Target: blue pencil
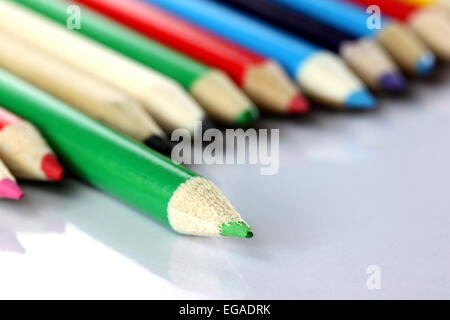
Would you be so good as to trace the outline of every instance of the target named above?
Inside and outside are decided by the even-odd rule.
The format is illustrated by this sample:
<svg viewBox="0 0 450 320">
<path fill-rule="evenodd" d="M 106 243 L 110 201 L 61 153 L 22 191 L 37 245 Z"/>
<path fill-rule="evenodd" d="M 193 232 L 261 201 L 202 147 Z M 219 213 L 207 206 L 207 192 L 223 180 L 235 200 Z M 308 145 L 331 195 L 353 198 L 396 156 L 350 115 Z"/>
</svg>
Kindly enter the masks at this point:
<svg viewBox="0 0 450 320">
<path fill-rule="evenodd" d="M 279 61 L 298 82 L 304 93 L 317 102 L 343 108 L 368 109 L 373 108 L 376 103 L 375 99 L 367 90 L 362 83 L 347 67 L 338 56 L 258 20 L 219 4 L 203 0 L 145 0 L 163 8 L 217 34 L 248 48 Z"/>
<path fill-rule="evenodd" d="M 363 9 L 355 5 L 345 1 L 331 0 L 270 0 L 285 5 L 299 12 L 310 16 L 324 23 L 353 36 L 360 37 L 373 37 L 377 39 L 397 61 L 402 68 L 410 73 L 421 75 L 427 75 L 434 69 L 435 63 L 435 56 L 416 35 L 406 26 L 394 20 L 382 16 L 380 20 L 380 28 L 372 27 L 371 20 L 369 20 L 370 15 Z"/>
<path fill-rule="evenodd" d="M 349 65 L 355 74 L 371 88 L 375 90 L 386 90 L 392 92 L 398 92 L 404 90 L 406 85 L 406 81 L 395 63 L 382 47 L 377 44 L 373 38 L 365 38 L 362 40 L 351 36 L 347 33 L 322 23 L 316 19 L 291 9 L 281 4 L 268 0 L 208 0 L 218 2 L 254 17 L 261 19 L 292 34 L 340 55 L 345 62 Z"/>
</svg>

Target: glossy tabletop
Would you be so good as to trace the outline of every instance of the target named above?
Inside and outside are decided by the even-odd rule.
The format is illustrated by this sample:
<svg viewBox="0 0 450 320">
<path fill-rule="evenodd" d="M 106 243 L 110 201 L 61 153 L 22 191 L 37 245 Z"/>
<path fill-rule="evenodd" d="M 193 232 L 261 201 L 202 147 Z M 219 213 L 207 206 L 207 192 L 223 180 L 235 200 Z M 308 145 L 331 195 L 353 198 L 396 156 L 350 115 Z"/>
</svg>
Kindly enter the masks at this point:
<svg viewBox="0 0 450 320">
<path fill-rule="evenodd" d="M 152 298 L 167 299 L 227 298 L 330 299 L 450 298 L 450 72 L 448 68 L 431 81 L 414 81 L 408 94 L 401 97 L 383 97 L 379 110 L 367 113 L 352 113 L 319 111 L 306 119 L 263 119 L 261 128 L 280 128 L 280 170 L 275 176 L 262 176 L 257 165 L 199 165 L 192 168 L 216 182 L 254 229 L 254 239 L 228 239 L 188 237 L 178 235 L 116 200 L 72 178 L 56 185 L 33 183 L 22 184 L 27 196 L 20 202 L 0 201 L 0 298 Z M 376 271 L 378 290 L 368 284 L 368 269 Z"/>
</svg>

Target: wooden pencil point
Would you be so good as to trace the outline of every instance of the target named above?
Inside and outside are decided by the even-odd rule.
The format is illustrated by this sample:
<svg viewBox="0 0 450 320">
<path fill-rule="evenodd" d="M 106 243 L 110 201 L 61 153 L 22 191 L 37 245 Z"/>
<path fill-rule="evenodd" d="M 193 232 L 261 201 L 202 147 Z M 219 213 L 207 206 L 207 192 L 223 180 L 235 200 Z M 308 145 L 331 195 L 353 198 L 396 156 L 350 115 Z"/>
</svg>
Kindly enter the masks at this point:
<svg viewBox="0 0 450 320">
<path fill-rule="evenodd" d="M 51 4 L 57 2 L 41 1 L 0 1 L 0 27 L 9 34 L 77 68 L 119 89 L 139 102 L 152 116 L 165 131 L 170 132 L 178 128 L 184 128 L 193 132 L 195 122 L 201 119 L 206 114 L 189 94 L 175 81 L 143 65 L 96 42 L 74 32 L 68 31 L 65 27 L 54 22 L 33 11 L 42 9 L 39 5 Z M 29 28 L 31 23 L 34 28 Z"/>
<path fill-rule="evenodd" d="M 347 0 L 353 2 L 363 10 L 368 6 L 374 5 L 379 7 L 386 20 L 388 16 L 411 26 L 424 43 L 432 49 L 436 55 L 447 61 L 450 57 L 450 42 L 447 40 L 450 39 L 450 21 L 443 10 L 434 6 L 422 8 L 417 7 L 400 0 Z M 420 66 L 415 70 L 419 75 L 426 76 L 432 71 L 433 68 L 418 62 L 415 64 Z M 408 49 L 403 47 L 404 52 L 408 54 Z M 409 38 L 413 41 L 417 41 L 411 37 Z"/>
<path fill-rule="evenodd" d="M 184 1 L 168 0 L 146 0 L 182 17 L 208 30 L 250 49 L 255 50 L 260 54 L 270 57 L 279 61 L 292 77 L 296 79 L 303 93 L 309 98 L 333 107 L 344 108 L 348 107 L 347 98 L 365 89 L 364 84 L 353 74 L 339 57 L 303 39 L 282 31 L 266 22 L 252 17 L 245 13 L 236 11 L 215 1 L 197 0 Z M 375 106 L 367 103 L 370 99 L 352 99 L 351 107 L 355 106 L 353 102 L 361 101 L 360 107 L 369 108 Z M 324 86 L 328 90 L 323 90 Z"/>
<path fill-rule="evenodd" d="M 410 74 L 423 76 L 424 68 L 418 69 L 417 65 L 421 57 L 430 53 L 429 49 L 420 38 L 402 23 L 392 18 L 392 20 L 385 16 L 387 11 L 384 5 L 388 0 L 348 0 L 344 1 L 330 0 L 304 0 L 300 1 L 282 0 L 271 0 L 313 17 L 329 26 L 340 30 L 347 33 L 354 39 L 367 37 L 377 39 L 380 44 L 385 48 L 402 70 Z M 367 28 L 368 17 L 366 12 L 366 8 L 371 5 L 377 5 L 381 8 L 382 18 L 380 28 Z M 427 74 L 433 69 L 434 64 L 427 65 Z M 357 5 L 364 1 L 365 5 L 361 6 Z M 357 2 L 358 4 L 348 3 L 350 2 Z"/>
<path fill-rule="evenodd" d="M 132 28 L 150 38 L 186 54 L 197 60 L 226 72 L 234 81 L 255 103 L 265 111 L 277 113 L 287 113 L 288 104 L 294 95 L 300 95 L 299 90 L 280 67 L 274 73 L 270 72 L 266 75 L 254 71 L 266 63 L 270 64 L 275 63 L 267 58 L 223 38 L 164 10 L 152 4 L 134 0 L 118 0 L 114 1 L 92 0 L 74 0 L 91 8 Z"/>
<path fill-rule="evenodd" d="M 168 216 L 170 224 L 175 231 L 185 234 L 207 236 L 231 236 L 250 237 L 250 229 L 219 189 L 211 182 L 201 177 L 194 177 L 181 184 L 173 194 L 168 206 Z"/>
<path fill-rule="evenodd" d="M 450 20 L 448 14 L 444 12 L 438 7 L 429 7 L 417 11 L 408 18 L 409 22 L 414 30 L 423 40 L 436 54 L 440 58 L 445 61 L 450 61 Z"/>
<path fill-rule="evenodd" d="M 125 27 L 109 18 L 97 13 L 82 5 L 83 14 L 82 19 L 83 27 L 76 31 L 81 34 L 106 46 L 146 66 L 159 72 L 172 79 L 189 92 L 206 112 L 217 121 L 228 124 L 234 120 L 236 114 L 250 108 L 254 108 L 253 104 L 232 82 L 227 76 L 219 71 L 192 59 L 130 29 Z M 60 24 L 66 25 L 66 7 L 72 3 L 68 1 L 26 0 L 17 0 L 21 3 Z M 88 0 L 85 4 L 94 6 L 97 2 Z M 99 5 L 109 5 L 103 3 Z"/>
<path fill-rule="evenodd" d="M 435 66 L 433 57 L 434 55 L 423 42 L 423 41 L 419 39 L 409 27 L 399 22 L 395 22 L 390 24 L 377 35 L 377 40 L 394 58 L 405 72 L 412 74 L 426 75 L 430 73 Z M 422 68 L 418 68 L 418 63 L 423 60 L 424 56 L 429 57 L 426 64 Z"/>
<path fill-rule="evenodd" d="M 15 177 L 25 179 L 48 181 L 58 181 L 62 179 L 63 174 L 63 170 L 50 148 L 38 130 L 31 124 L 15 116 L 11 113 L 1 108 L 0 109 L 0 157 Z"/>
<path fill-rule="evenodd" d="M 371 89 L 397 92 L 402 91 L 405 87 L 405 81 L 396 65 L 382 47 L 372 38 L 363 38 L 363 39 L 352 41 L 347 41 L 342 44 L 340 48 L 340 52 L 344 59 L 355 72 Z"/>
<path fill-rule="evenodd" d="M 336 55 L 325 51 L 321 51 L 308 59 L 308 63 L 297 76 L 297 80 L 303 91 L 309 95 L 312 99 L 336 108 L 341 108 L 360 109 L 358 108 L 369 109 L 375 107 L 375 99 L 367 91 L 359 79 L 354 75 L 340 58 Z M 324 87 L 328 90 L 323 90 Z"/>
<path fill-rule="evenodd" d="M 207 106 L 206 110 L 211 118 L 219 122 L 225 123 L 248 124 L 257 120 L 259 117 L 247 118 L 248 123 L 240 123 L 239 121 L 244 119 L 238 118 L 242 114 L 247 114 L 251 113 L 257 115 L 256 109 L 252 102 L 247 97 L 222 71 L 216 70 L 212 70 L 206 73 L 193 84 L 190 90 L 193 95 L 201 105 Z"/>
<path fill-rule="evenodd" d="M 214 184 L 183 167 L 176 164 L 166 157 L 108 128 L 42 91 L 0 69 L 0 102 L 9 110 L 31 121 L 42 130 L 72 173 L 99 188 L 113 195 L 153 218 L 181 233 L 208 236 L 221 236 L 221 225 L 241 222 L 245 223 L 221 192 Z M 236 231 L 236 225 L 233 230 L 238 235 L 245 235 Z M 0 140 L 0 146 L 4 146 L 4 141 Z M 247 229 L 247 238 L 251 235 Z M 0 139 L 3 132 L 4 128 L 0 132 Z"/>
<path fill-rule="evenodd" d="M 298 87 L 290 80 L 288 76 L 279 64 L 272 60 L 268 60 L 261 63 L 252 65 L 248 68 L 244 77 L 244 88 L 251 98 L 264 110 L 268 112 L 284 114 L 292 112 L 293 101 L 303 100 L 305 105 L 307 104 L 306 100 L 300 94 Z M 297 112 L 300 113 L 305 113 L 310 109 L 306 107 Z M 297 113 L 296 110 L 292 113 Z"/>
<path fill-rule="evenodd" d="M 447 14 L 450 19 L 450 0 L 438 0 L 436 4 L 438 8 L 440 8 L 444 10 Z"/>
<path fill-rule="evenodd" d="M 395 65 L 386 54 L 381 55 L 374 50 L 375 45 L 373 41 L 367 41 L 372 44 L 370 49 L 367 45 L 356 40 L 350 35 L 342 30 L 329 26 L 306 14 L 290 8 L 282 4 L 272 0 L 216 0 L 239 11 L 247 12 L 250 16 L 266 21 L 277 27 L 303 39 L 312 42 L 318 46 L 336 53 L 340 53 L 356 74 L 367 84 L 373 89 L 391 91 L 391 85 L 386 88 L 382 86 L 378 86 L 380 77 L 387 73 L 393 73 L 395 71 Z M 399 91 L 398 86 L 398 82 L 392 91 Z M 342 47 L 346 47 L 346 51 L 342 54 Z M 376 48 L 379 52 L 382 48 Z"/>
<path fill-rule="evenodd" d="M 13 37 L 1 29 L 0 34 L 0 45 L 4 50 L 0 50 L 0 66 L 12 73 L 33 84 L 82 112 L 131 138 L 141 142 L 161 140 L 157 145 L 149 145 L 164 153 L 170 147 L 160 142 L 165 141 L 165 135 L 163 131 L 137 101 L 123 93 L 119 90 L 84 72 L 67 64 L 43 51 Z"/>
</svg>

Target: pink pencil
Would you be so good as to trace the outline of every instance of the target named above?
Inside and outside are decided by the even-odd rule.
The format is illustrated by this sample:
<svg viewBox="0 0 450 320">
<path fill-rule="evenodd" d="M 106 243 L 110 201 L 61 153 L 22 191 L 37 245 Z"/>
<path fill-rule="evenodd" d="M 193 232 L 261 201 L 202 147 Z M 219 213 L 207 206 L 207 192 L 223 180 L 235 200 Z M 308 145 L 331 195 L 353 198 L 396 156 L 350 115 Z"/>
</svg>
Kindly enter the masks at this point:
<svg viewBox="0 0 450 320">
<path fill-rule="evenodd" d="M 17 184 L 15 180 L 15 179 L 0 159 L 0 198 L 4 198 L 17 200 L 22 198 L 24 194 L 23 192 Z"/>
</svg>

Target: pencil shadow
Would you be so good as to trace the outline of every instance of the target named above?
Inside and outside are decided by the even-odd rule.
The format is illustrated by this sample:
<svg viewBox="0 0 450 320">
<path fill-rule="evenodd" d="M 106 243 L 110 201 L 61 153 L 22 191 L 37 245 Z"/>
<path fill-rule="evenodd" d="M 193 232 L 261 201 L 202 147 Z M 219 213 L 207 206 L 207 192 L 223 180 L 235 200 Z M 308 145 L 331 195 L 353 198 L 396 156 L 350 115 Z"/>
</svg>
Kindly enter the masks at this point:
<svg viewBox="0 0 450 320">
<path fill-rule="evenodd" d="M 180 288 L 198 293 L 213 293 L 222 292 L 228 288 L 223 282 L 223 273 L 227 273 L 227 282 L 237 277 L 236 283 L 242 283 L 240 277 L 232 272 L 233 268 L 227 258 L 226 250 L 221 239 L 216 239 L 184 236 L 176 233 L 152 219 L 120 202 L 111 197 L 111 201 L 102 201 L 101 208 L 96 208 L 95 204 L 91 205 L 90 210 L 85 212 L 78 210 L 65 210 L 61 213 L 65 220 L 93 238 L 136 263 L 151 273 L 165 279 Z M 229 293 L 231 295 L 239 294 L 240 287 L 232 286 L 237 290 Z"/>
<path fill-rule="evenodd" d="M 431 86 L 448 85 L 448 82 L 447 82 L 450 77 L 450 66 L 448 63 L 440 62 L 434 71 L 434 72 L 427 77 L 422 79 L 421 83 L 427 86 Z"/>
<path fill-rule="evenodd" d="M 12 252 L 16 253 L 23 254 L 25 253 L 25 249 L 21 244 L 18 239 L 14 231 L 6 230 L 0 228 L 0 251 Z"/>
<path fill-rule="evenodd" d="M 0 250 L 11 251 L 19 253 L 25 253 L 27 249 L 22 246 L 17 238 L 17 234 L 22 233 L 65 233 L 65 222 L 63 218 L 60 214 L 55 213 L 59 207 L 63 211 L 65 206 L 64 199 L 68 197 L 76 197 L 76 190 L 71 182 L 66 180 L 56 183 L 24 181 L 19 182 L 25 193 L 25 197 L 19 201 L 2 201 L 2 205 L 0 209 L 0 228 L 2 235 L 0 238 Z M 50 206 L 56 209 L 51 212 L 47 209 Z"/>
</svg>

